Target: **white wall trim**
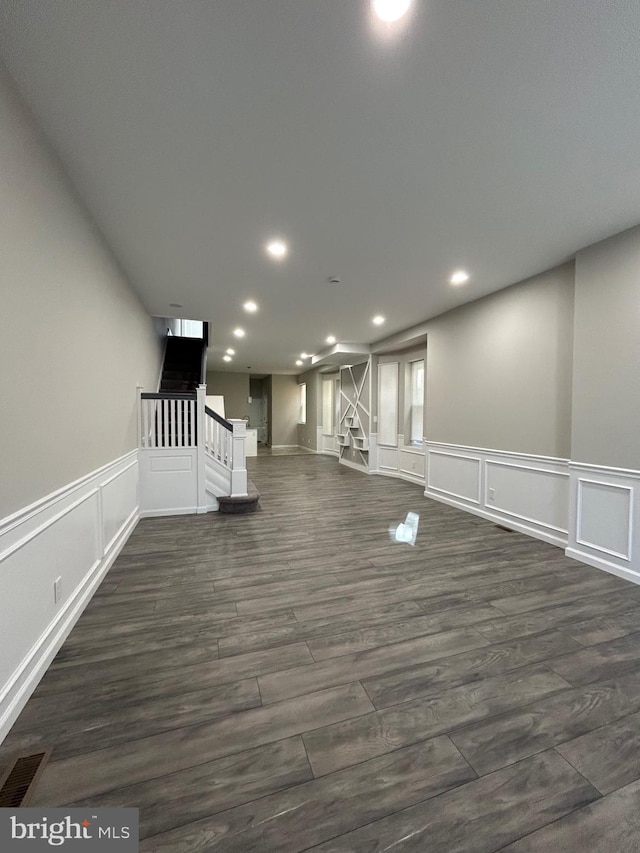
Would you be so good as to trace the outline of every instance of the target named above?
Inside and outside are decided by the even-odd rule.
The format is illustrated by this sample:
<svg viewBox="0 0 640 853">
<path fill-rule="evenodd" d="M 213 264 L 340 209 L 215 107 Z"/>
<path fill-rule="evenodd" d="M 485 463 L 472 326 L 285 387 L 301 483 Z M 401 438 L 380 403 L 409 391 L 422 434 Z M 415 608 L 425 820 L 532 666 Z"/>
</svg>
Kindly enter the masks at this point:
<svg viewBox="0 0 640 853">
<path fill-rule="evenodd" d="M 425 496 L 435 499 L 555 545 L 565 547 L 568 541 L 569 527 L 569 474 L 567 460 L 540 456 L 439 443 L 426 442 L 427 472 Z M 466 469 L 458 463 L 461 458 L 471 463 Z M 475 472 L 471 466 L 473 462 L 476 467 Z"/>
<path fill-rule="evenodd" d="M 632 549 L 633 517 L 633 487 L 614 484 L 604 483 L 600 481 L 578 477 L 577 504 L 577 518 L 576 539 L 578 543 L 626 561 L 630 561 Z M 619 552 L 595 543 L 584 538 L 582 533 L 583 523 L 583 514 L 582 509 L 584 488 L 585 484 L 604 486 L 626 492 L 628 497 L 626 552 Z"/>
<path fill-rule="evenodd" d="M 23 523 L 46 507 L 50 507 L 98 476 L 116 468 L 127 460 L 133 460 L 134 464 L 138 461 L 138 450 L 134 449 L 121 457 L 104 465 L 68 484 L 39 499 L 31 504 L 0 520 L 0 537 L 18 525 Z"/>
<path fill-rule="evenodd" d="M 473 506 L 441 495 L 425 491 L 424 496 L 465 511 L 505 527 L 562 548 L 566 545 L 566 536 L 558 535 L 548 530 L 541 529 L 536 526 L 524 523 L 518 520 L 505 519 L 502 513 L 494 513 L 482 507 Z"/>
<path fill-rule="evenodd" d="M 365 466 L 345 459 L 341 457 L 339 460 L 340 464 L 358 471 L 362 473 L 366 473 L 367 474 L 371 473 Z"/>
<path fill-rule="evenodd" d="M 3 651 L 0 661 L 0 743 L 4 739 L 30 696 L 120 551 L 138 521 L 138 451 L 133 451 L 81 478 L 0 521 L 0 597 L 6 608 L 0 628 L 0 643 Z M 57 576 L 62 578 L 63 597 L 61 602 L 54 603 L 53 584 Z"/>
<path fill-rule="evenodd" d="M 424 439 L 425 445 L 431 448 L 451 448 L 462 452 L 496 456 L 520 459 L 528 459 L 538 463 L 547 462 L 555 464 L 568 464 L 570 460 L 562 458 L 519 452 L 469 446 L 441 442 L 431 441 L 425 437 Z"/>
<path fill-rule="evenodd" d="M 555 471 L 537 467 L 532 465 L 526 465 L 504 462 L 505 461 L 487 459 L 484 466 L 489 466 L 493 465 L 505 468 L 518 469 L 526 471 L 533 471 L 545 474 L 549 476 L 554 476 L 564 478 L 568 480 L 569 476 L 568 471 Z M 524 522 L 535 524 L 547 528 L 563 535 L 565 541 L 568 534 L 568 526 L 563 527 L 545 522 L 526 515 L 514 512 L 502 507 L 496 507 L 501 513 Z M 484 502 L 486 506 L 489 502 L 488 490 L 489 486 L 489 478 L 485 476 L 485 489 Z"/>
<path fill-rule="evenodd" d="M 571 479 L 571 518 L 572 526 L 567 551 L 567 555 L 634 582 L 640 584 L 640 471 L 580 463 L 571 462 L 569 467 Z"/>
<path fill-rule="evenodd" d="M 481 459 L 480 457 L 462 453 L 446 452 L 439 450 L 430 450 L 428 453 L 430 463 L 433 456 L 453 458 L 476 462 L 477 464 L 477 481 L 475 485 L 477 497 L 470 497 L 454 490 L 434 485 L 431 479 L 431 472 L 432 468 L 431 464 L 428 465 L 426 479 L 428 492 L 435 492 L 456 499 L 461 499 L 476 505 L 481 505 Z"/>
</svg>

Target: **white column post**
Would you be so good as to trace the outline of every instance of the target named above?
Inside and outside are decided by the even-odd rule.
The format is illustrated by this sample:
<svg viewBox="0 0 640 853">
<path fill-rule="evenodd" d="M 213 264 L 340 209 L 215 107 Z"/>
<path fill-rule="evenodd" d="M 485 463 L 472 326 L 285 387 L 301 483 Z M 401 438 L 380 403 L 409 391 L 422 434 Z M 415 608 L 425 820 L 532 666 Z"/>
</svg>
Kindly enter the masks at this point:
<svg viewBox="0 0 640 853">
<path fill-rule="evenodd" d="M 233 425 L 232 444 L 231 497 L 248 495 L 247 482 L 246 455 L 246 421 L 239 419 L 229 419 L 229 423 Z"/>
<path fill-rule="evenodd" d="M 206 462 L 205 439 L 205 411 L 206 385 L 202 384 L 197 387 L 196 412 L 197 436 L 197 504 L 199 513 L 203 513 L 207 510 L 206 487 Z"/>
</svg>

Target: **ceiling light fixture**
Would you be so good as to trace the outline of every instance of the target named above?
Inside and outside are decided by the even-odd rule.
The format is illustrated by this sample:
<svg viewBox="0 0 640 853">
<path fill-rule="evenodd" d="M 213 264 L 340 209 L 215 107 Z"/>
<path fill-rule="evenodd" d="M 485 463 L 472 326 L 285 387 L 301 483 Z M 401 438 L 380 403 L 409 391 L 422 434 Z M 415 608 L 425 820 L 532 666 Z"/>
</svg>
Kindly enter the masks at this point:
<svg viewBox="0 0 640 853">
<path fill-rule="evenodd" d="M 232 359 L 230 355 L 224 355 L 223 357 L 223 361 L 228 362 L 230 362 Z"/>
<path fill-rule="evenodd" d="M 245 302 L 243 306 L 244 310 L 250 313 L 255 313 L 258 308 L 257 304 L 252 300 L 248 300 L 250 301 Z"/>
<path fill-rule="evenodd" d="M 267 244 L 266 249 L 269 254 L 273 257 L 277 259 L 281 259 L 285 257 L 288 253 L 288 249 L 287 244 L 280 240 L 274 240 Z"/>
<path fill-rule="evenodd" d="M 336 339 L 335 336 L 331 335 L 326 338 L 326 343 L 329 344 L 334 344 L 336 343 Z"/>
<path fill-rule="evenodd" d="M 384 317 L 380 315 L 376 315 L 372 320 L 372 322 L 376 325 L 381 325 L 385 322 L 385 318 Z"/>
<path fill-rule="evenodd" d="M 233 332 L 234 336 L 238 338 L 243 338 L 245 335 L 245 331 L 241 328 L 235 328 Z"/>
<path fill-rule="evenodd" d="M 305 359 L 310 357 L 310 355 L 305 352 L 304 352 L 299 356 L 303 359 Z"/>
<path fill-rule="evenodd" d="M 301 366 L 303 363 L 303 361 L 299 359 L 295 362 L 297 366 Z"/>
<path fill-rule="evenodd" d="M 170 303 L 170 307 L 175 308 L 182 308 L 183 306 L 182 304 L 176 303 Z"/>
<path fill-rule="evenodd" d="M 379 19 L 386 23 L 392 23 L 403 17 L 407 12 L 411 4 L 411 0 L 372 0 L 372 6 L 375 13 Z"/>
<path fill-rule="evenodd" d="M 466 283 L 469 279 L 469 274 L 463 270 L 459 270 L 454 272 L 450 279 L 450 283 L 453 285 L 460 285 Z"/>
<path fill-rule="evenodd" d="M 235 350 L 231 348 L 227 348 L 226 350 L 226 354 L 231 356 L 235 355 Z"/>
</svg>

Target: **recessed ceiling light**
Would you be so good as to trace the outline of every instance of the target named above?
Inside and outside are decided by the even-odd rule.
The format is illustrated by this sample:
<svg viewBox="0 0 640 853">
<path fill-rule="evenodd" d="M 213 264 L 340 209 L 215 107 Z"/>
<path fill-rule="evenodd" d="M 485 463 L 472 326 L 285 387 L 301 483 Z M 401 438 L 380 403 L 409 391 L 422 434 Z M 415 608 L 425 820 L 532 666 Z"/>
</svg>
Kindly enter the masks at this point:
<svg viewBox="0 0 640 853">
<path fill-rule="evenodd" d="M 235 354 L 235 350 L 231 348 L 227 348 L 226 350 L 226 354 L 231 356 Z"/>
<path fill-rule="evenodd" d="M 224 355 L 223 357 L 223 361 L 228 362 L 230 362 L 232 359 L 230 355 Z"/>
<path fill-rule="evenodd" d="M 257 311 L 258 307 L 256 303 L 252 300 L 248 300 L 250 301 L 245 302 L 243 306 L 244 310 L 250 313 L 253 313 Z"/>
<path fill-rule="evenodd" d="M 267 244 L 266 249 L 271 256 L 275 258 L 280 259 L 286 256 L 288 249 L 287 244 L 280 240 L 274 240 Z"/>
<path fill-rule="evenodd" d="M 326 342 L 326 343 L 330 344 L 334 344 L 336 343 L 336 339 L 335 336 L 331 335 L 327 337 Z"/>
<path fill-rule="evenodd" d="M 450 283 L 454 285 L 458 285 L 466 283 L 469 279 L 469 275 L 466 271 L 462 270 L 458 270 L 452 275 L 450 279 Z"/>
<path fill-rule="evenodd" d="M 234 335 L 239 338 L 243 338 L 245 335 L 245 331 L 241 328 L 235 328 L 233 332 Z"/>
<path fill-rule="evenodd" d="M 376 315 L 372 320 L 372 322 L 376 325 L 381 325 L 385 322 L 385 318 L 380 315 Z"/>
<path fill-rule="evenodd" d="M 176 303 L 170 303 L 170 307 L 175 308 L 182 308 L 183 306 L 182 304 Z"/>
<path fill-rule="evenodd" d="M 383 21 L 387 23 L 395 22 L 406 14 L 412 1 L 410 0 L 372 0 L 372 6 L 377 16 Z"/>
<path fill-rule="evenodd" d="M 300 357 L 303 359 L 309 358 L 311 356 L 305 352 L 303 352 Z"/>
<path fill-rule="evenodd" d="M 297 366 L 301 366 L 303 363 L 303 361 L 299 359 L 295 362 Z"/>
</svg>

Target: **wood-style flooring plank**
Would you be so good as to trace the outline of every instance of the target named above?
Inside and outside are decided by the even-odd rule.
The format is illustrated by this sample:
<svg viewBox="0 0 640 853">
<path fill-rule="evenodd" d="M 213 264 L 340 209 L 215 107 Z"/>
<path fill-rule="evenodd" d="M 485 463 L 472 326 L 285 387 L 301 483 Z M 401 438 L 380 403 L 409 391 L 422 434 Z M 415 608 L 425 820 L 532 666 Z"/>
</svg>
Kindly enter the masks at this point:
<svg viewBox="0 0 640 853">
<path fill-rule="evenodd" d="M 262 699 L 265 704 L 307 693 L 311 690 L 347 682 L 354 678 L 360 679 L 392 670 L 402 666 L 409 659 L 416 663 L 420 663 L 451 655 L 489 644 L 476 632 L 468 627 L 456 631 L 434 634 L 357 653 L 329 659 L 283 672 L 272 673 L 259 678 L 259 683 Z"/>
<path fill-rule="evenodd" d="M 549 850 L 565 853 L 585 853 L 589 851 L 596 853 L 629 853 L 639 849 L 640 829 L 640 783 L 637 782 L 569 814 L 502 849 L 501 853 L 544 853 Z"/>
<path fill-rule="evenodd" d="M 567 689 L 567 683 L 544 667 L 536 665 L 498 676 L 487 678 L 478 683 L 463 685 L 444 692 L 434 697 L 404 703 L 353 719 L 329 725 L 306 734 L 304 738 L 311 765 L 316 776 L 323 775 L 386 753 L 390 751 L 464 726 L 473 721 L 493 716 Z"/>
<path fill-rule="evenodd" d="M 314 853 L 371 853 L 392 850 L 396 853 L 487 853 L 501 849 L 504 845 L 597 799 L 599 795 L 575 770 L 554 752 L 549 752 L 467 784 L 452 791 L 404 810 L 314 848 Z M 567 848 L 552 846 L 538 850 L 565 852 Z"/>
<path fill-rule="evenodd" d="M 141 845 L 141 851 L 168 851 L 182 853 L 189 851 L 219 849 L 229 853 L 292 853 L 305 849 L 455 787 L 475 778 L 474 773 L 445 736 L 379 758 L 265 798 L 191 825 L 186 831 L 165 833 L 150 839 Z"/>
<path fill-rule="evenodd" d="M 122 787 L 123 780 L 132 783 L 141 782 L 278 740 L 335 722 L 368 713 L 373 706 L 358 682 L 302 696 L 266 707 L 257 708 L 221 718 L 205 724 L 185 727 L 99 750 L 99 754 L 89 753 L 50 762 L 44 769 L 31 805 L 61 805 Z"/>
<path fill-rule="evenodd" d="M 468 727 L 452 734 L 452 739 L 478 773 L 483 774 L 515 762 L 545 749 L 551 748 L 605 725 L 640 711 L 640 669 L 616 679 L 584 686 L 530 704 L 526 707 Z"/>
</svg>

